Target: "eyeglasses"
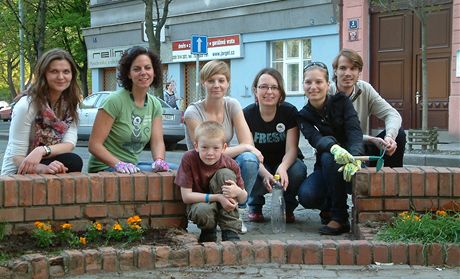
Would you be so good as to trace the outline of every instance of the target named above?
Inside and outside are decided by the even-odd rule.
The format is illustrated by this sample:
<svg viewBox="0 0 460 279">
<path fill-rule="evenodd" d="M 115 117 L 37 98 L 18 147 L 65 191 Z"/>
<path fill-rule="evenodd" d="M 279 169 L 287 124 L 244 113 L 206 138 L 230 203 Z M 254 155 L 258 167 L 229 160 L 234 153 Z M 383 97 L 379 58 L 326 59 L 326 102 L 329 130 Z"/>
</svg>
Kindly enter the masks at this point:
<svg viewBox="0 0 460 279">
<path fill-rule="evenodd" d="M 305 71 L 310 68 L 314 66 L 317 66 L 326 70 L 327 70 L 327 66 L 324 63 L 320 62 L 312 62 L 308 64 L 304 67 L 303 71 L 304 70 Z"/>
<path fill-rule="evenodd" d="M 258 88 L 258 89 L 265 92 L 269 90 L 270 88 L 272 92 L 278 91 L 280 89 L 276 86 L 260 85 L 256 87 Z"/>
<path fill-rule="evenodd" d="M 138 52 L 143 53 L 150 51 L 148 49 L 148 48 L 141 46 L 136 46 L 132 47 L 126 50 L 127 54 L 130 55 L 131 55 Z"/>
</svg>

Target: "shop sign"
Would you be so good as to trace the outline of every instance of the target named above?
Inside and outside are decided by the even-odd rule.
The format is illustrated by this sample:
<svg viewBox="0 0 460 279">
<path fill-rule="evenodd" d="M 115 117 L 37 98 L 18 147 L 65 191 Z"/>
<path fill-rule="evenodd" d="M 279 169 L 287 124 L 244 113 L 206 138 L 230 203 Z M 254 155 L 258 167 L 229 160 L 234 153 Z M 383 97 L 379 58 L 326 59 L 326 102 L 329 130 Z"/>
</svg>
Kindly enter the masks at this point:
<svg viewBox="0 0 460 279">
<path fill-rule="evenodd" d="M 125 51 L 130 47 L 113 47 L 115 48 L 92 49 L 88 49 L 88 68 L 97 68 L 116 67 L 124 51 Z"/>
<path fill-rule="evenodd" d="M 237 58 L 241 57 L 241 50 L 240 35 L 227 35 L 229 36 L 213 37 L 208 37 L 207 46 L 207 54 L 200 55 L 200 60 L 228 59 L 233 58 Z M 191 40 L 184 40 L 180 41 L 176 41 L 172 42 L 172 62 L 182 62 L 195 61 L 197 57 L 191 53 Z"/>
</svg>

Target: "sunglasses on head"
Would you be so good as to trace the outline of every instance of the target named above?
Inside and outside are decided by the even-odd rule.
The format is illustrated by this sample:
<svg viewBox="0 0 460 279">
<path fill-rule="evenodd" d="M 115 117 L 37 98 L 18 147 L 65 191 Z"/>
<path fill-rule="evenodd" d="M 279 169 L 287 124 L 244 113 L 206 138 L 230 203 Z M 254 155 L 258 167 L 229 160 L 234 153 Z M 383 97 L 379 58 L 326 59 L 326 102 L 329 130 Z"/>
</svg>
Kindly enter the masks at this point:
<svg viewBox="0 0 460 279">
<path fill-rule="evenodd" d="M 308 64 L 304 67 L 304 71 L 305 71 L 310 68 L 316 66 L 324 69 L 327 70 L 327 66 L 324 63 L 320 62 L 312 62 Z"/>
</svg>

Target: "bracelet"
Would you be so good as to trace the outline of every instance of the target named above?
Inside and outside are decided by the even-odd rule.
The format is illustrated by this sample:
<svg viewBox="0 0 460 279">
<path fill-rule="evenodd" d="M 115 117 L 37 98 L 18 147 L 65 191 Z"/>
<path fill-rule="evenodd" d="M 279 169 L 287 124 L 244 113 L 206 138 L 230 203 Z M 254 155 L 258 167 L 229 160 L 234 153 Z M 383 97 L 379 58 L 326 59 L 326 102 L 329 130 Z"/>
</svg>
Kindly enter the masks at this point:
<svg viewBox="0 0 460 279">
<path fill-rule="evenodd" d="M 45 157 L 50 155 L 51 153 L 51 148 L 48 146 L 43 146 L 43 147 L 45 150 Z"/>
<path fill-rule="evenodd" d="M 208 203 L 209 203 L 209 196 L 208 192 L 205 196 L 205 202 Z"/>
</svg>

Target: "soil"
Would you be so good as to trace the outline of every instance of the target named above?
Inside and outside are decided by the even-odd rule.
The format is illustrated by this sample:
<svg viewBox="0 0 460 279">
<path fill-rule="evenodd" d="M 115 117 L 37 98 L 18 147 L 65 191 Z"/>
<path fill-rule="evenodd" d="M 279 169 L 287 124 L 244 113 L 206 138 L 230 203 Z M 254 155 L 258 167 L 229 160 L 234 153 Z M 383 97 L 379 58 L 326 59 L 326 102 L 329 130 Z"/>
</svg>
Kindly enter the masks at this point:
<svg viewBox="0 0 460 279">
<path fill-rule="evenodd" d="M 0 265 L 5 261 L 22 256 L 21 255 L 39 253 L 45 255 L 57 255 L 64 250 L 69 249 L 98 249 L 104 246 L 125 249 L 141 245 L 152 245 L 157 246 L 166 245 L 174 249 L 184 245 L 186 243 L 196 241 L 196 238 L 191 237 L 184 231 L 176 229 L 169 229 L 167 230 L 148 230 L 144 233 L 143 238 L 138 241 L 128 243 L 120 241 L 119 242 L 113 241 L 108 242 L 102 241 L 99 243 L 89 243 L 85 246 L 71 247 L 69 245 L 60 243 L 56 241 L 53 245 L 47 248 L 41 248 L 36 245 L 36 241 L 30 234 L 10 235 L 5 236 L 0 242 Z M 78 233 L 78 235 L 83 235 L 83 233 Z"/>
</svg>

